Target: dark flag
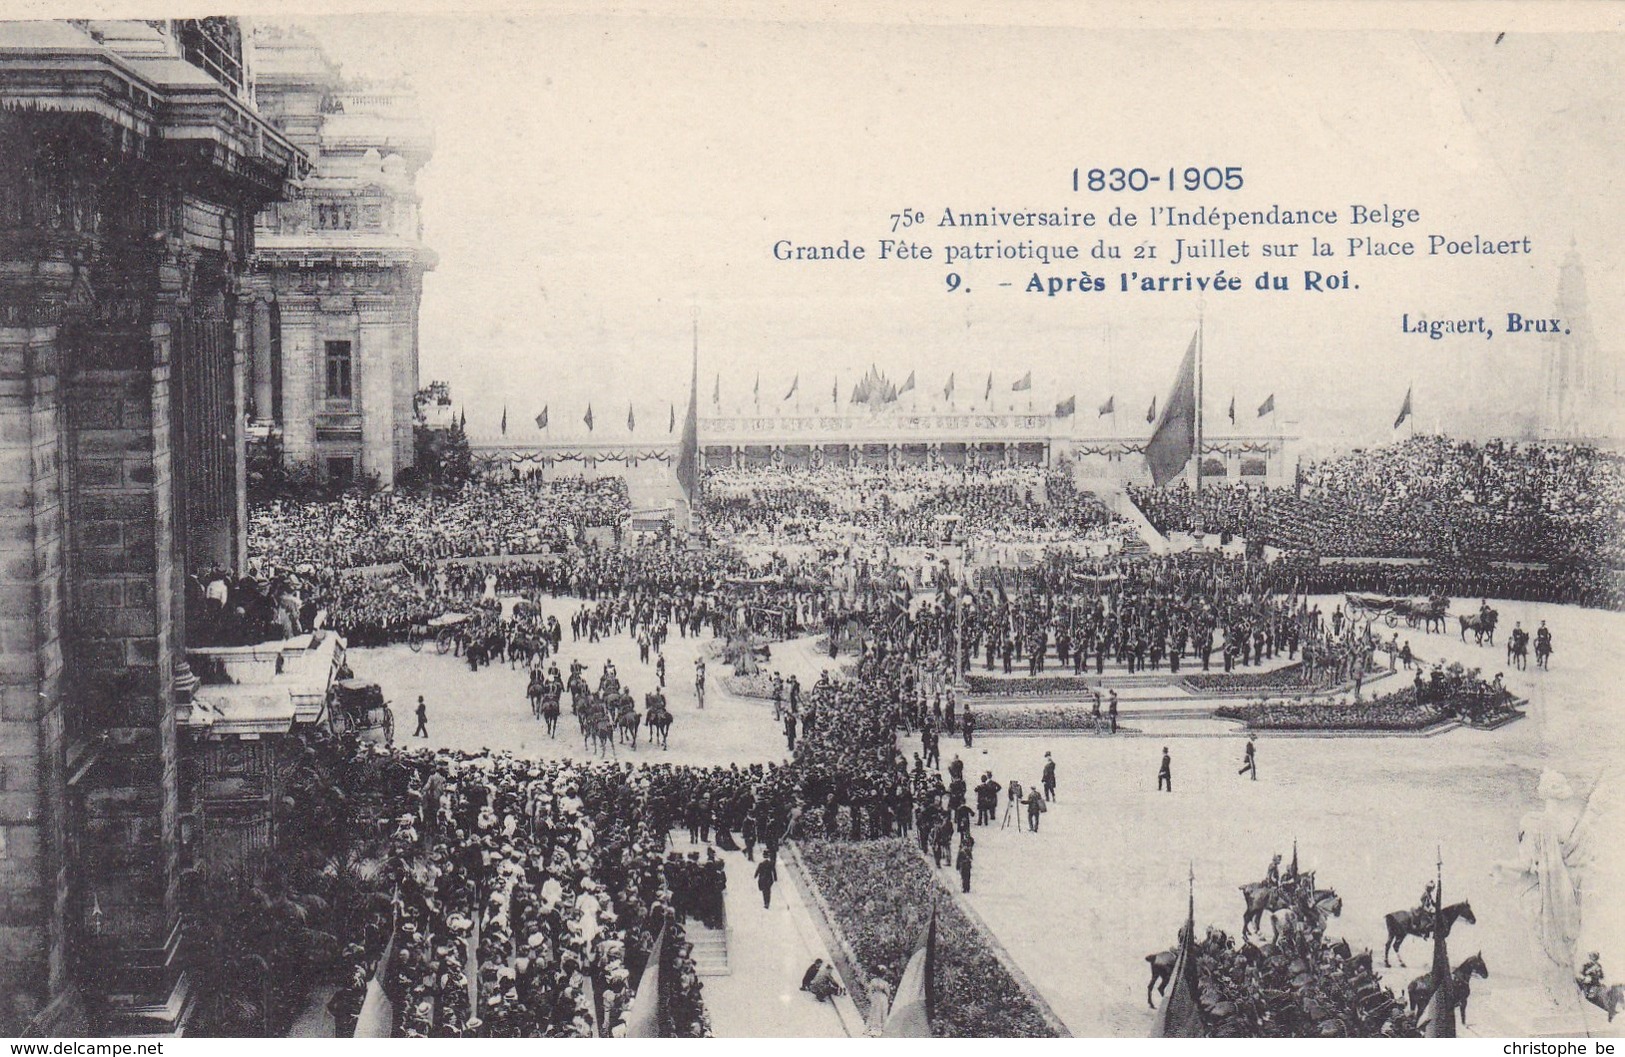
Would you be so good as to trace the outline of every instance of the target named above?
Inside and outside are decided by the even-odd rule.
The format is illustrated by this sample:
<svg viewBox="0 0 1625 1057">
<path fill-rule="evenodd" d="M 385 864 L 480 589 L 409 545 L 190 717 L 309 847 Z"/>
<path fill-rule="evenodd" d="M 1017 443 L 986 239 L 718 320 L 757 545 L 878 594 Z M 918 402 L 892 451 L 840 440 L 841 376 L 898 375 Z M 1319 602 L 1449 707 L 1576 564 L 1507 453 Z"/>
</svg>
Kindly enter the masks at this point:
<svg viewBox="0 0 1625 1057">
<path fill-rule="evenodd" d="M 1394 424 L 1393 428 L 1397 429 L 1413 412 L 1411 387 L 1408 386 L 1405 398 Z"/>
<path fill-rule="evenodd" d="M 506 436 L 507 426 L 507 410 L 505 405 L 504 405 L 501 418 L 500 429 L 502 435 Z"/>
<path fill-rule="evenodd" d="M 459 427 L 465 431 L 466 431 L 466 408 L 461 411 L 460 418 Z"/>
<path fill-rule="evenodd" d="M 720 371 L 716 377 L 714 382 L 713 397 L 713 406 L 719 406 L 720 402 Z"/>
<path fill-rule="evenodd" d="M 797 373 L 793 379 L 792 385 L 783 399 L 786 401 L 790 400 L 796 393 L 799 387 L 799 374 Z"/>
<path fill-rule="evenodd" d="M 1232 425 L 1235 425 L 1236 419 L 1236 406 L 1235 397 L 1233 394 L 1228 409 L 1228 417 Z"/>
<path fill-rule="evenodd" d="M 944 395 L 945 400 L 951 400 L 953 396 L 955 388 L 955 376 L 952 372 L 945 386 Z"/>
<path fill-rule="evenodd" d="M 912 370 L 909 376 L 899 390 L 897 390 L 898 395 L 913 390 L 916 384 L 915 374 Z"/>
<path fill-rule="evenodd" d="M 547 429 L 549 422 L 549 408 L 544 405 L 544 410 L 535 418 L 536 424 L 538 429 Z"/>
<path fill-rule="evenodd" d="M 760 376 L 758 370 L 753 386 L 753 399 L 755 403 L 759 405 Z"/>
<path fill-rule="evenodd" d="M 1056 417 L 1059 418 L 1072 416 L 1076 410 L 1076 397 L 1074 395 L 1061 402 L 1056 405 Z"/>
<path fill-rule="evenodd" d="M 1030 391 L 1032 386 L 1032 381 L 1031 372 L 1028 371 L 1012 385 L 1012 392 Z"/>
<path fill-rule="evenodd" d="M 669 411 L 669 416 L 668 433 L 671 433 L 675 431 L 675 406 L 674 402 L 670 404 Z"/>
<path fill-rule="evenodd" d="M 990 373 L 987 380 L 986 389 L 984 396 L 984 403 L 990 400 L 993 386 L 993 376 L 991 372 Z"/>
<path fill-rule="evenodd" d="M 838 387 L 838 380 L 832 382 L 832 407 L 839 404 Z"/>
<path fill-rule="evenodd" d="M 692 371 L 690 400 L 685 418 L 684 432 L 681 436 L 676 470 L 677 482 L 692 511 L 698 500 L 697 413 L 697 337 Z"/>
<path fill-rule="evenodd" d="M 1154 423 L 1156 419 L 1156 397 L 1154 396 L 1146 415 L 1146 423 Z"/>
<path fill-rule="evenodd" d="M 1200 990 L 1194 936 L 1194 896 L 1192 891 L 1186 922 L 1182 930 L 1178 955 L 1168 990 L 1156 1014 L 1151 1037 L 1176 1038 L 1205 1037 L 1199 1003 Z"/>
<path fill-rule="evenodd" d="M 1274 395 L 1272 392 L 1260 406 L 1258 410 L 1258 417 L 1263 417 L 1271 413 L 1275 410 L 1275 400 Z"/>
<path fill-rule="evenodd" d="M 664 1037 L 662 1010 L 662 956 L 666 930 L 663 925 L 650 951 L 631 1003 L 625 1015 L 625 1038 L 651 1038 Z"/>
<path fill-rule="evenodd" d="M 591 406 L 590 403 L 583 420 L 589 430 L 592 431 L 594 427 L 594 420 Z"/>
<path fill-rule="evenodd" d="M 1105 416 L 1111 414 L 1115 414 L 1115 396 L 1108 396 L 1108 400 L 1098 408 L 1099 416 Z"/>
<path fill-rule="evenodd" d="M 1454 981 L 1449 963 L 1445 931 L 1436 913 L 1433 960 L 1431 975 L 1432 996 L 1416 1022 L 1426 1038 L 1457 1038 L 1455 1019 Z M 1437 906 L 1444 907 L 1441 870 L 1437 885 Z"/>
<path fill-rule="evenodd" d="M 1181 472 L 1195 453 L 1196 429 L 1195 361 L 1199 337 L 1194 335 L 1183 359 L 1171 391 L 1145 450 L 1146 458 L 1157 487 L 1163 487 Z"/>
<path fill-rule="evenodd" d="M 881 1037 L 904 1038 L 930 1038 L 932 1034 L 930 1022 L 935 971 L 935 936 L 936 912 L 934 908 L 915 950 L 907 962 L 899 982 L 896 996 L 881 1031 Z"/>
<path fill-rule="evenodd" d="M 635 431 L 635 416 L 633 406 L 629 404 L 629 408 L 627 422 L 627 427 L 629 432 Z"/>
</svg>

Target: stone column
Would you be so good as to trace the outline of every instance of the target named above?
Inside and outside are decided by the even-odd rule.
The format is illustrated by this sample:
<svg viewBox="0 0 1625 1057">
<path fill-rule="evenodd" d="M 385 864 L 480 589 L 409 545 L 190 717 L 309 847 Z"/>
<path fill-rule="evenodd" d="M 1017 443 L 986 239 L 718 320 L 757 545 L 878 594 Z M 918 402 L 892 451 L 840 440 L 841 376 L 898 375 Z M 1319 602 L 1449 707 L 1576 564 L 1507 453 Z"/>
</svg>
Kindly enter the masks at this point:
<svg viewBox="0 0 1625 1057">
<path fill-rule="evenodd" d="M 252 402 L 255 422 L 269 422 L 274 421 L 272 314 L 270 302 L 256 295 L 248 304 L 251 331 L 249 339 L 252 351 Z"/>
<path fill-rule="evenodd" d="M 0 1035 L 84 1033 L 86 1020 L 72 990 L 63 907 L 68 898 L 62 627 L 63 601 L 63 508 L 60 481 L 59 315 L 76 273 L 67 253 L 54 259 L 0 260 L 0 820 Z"/>
<path fill-rule="evenodd" d="M 323 366 L 321 359 L 323 350 L 317 348 L 316 327 L 318 300 L 314 295 L 284 295 L 278 297 L 282 361 L 282 416 L 284 457 L 289 464 L 306 462 L 315 456 L 315 415 L 320 403 Z"/>
<path fill-rule="evenodd" d="M 356 297 L 360 325 L 358 347 L 355 351 L 359 403 L 362 413 L 362 471 L 377 474 L 385 487 L 393 485 L 397 466 L 395 443 L 397 346 L 399 339 L 394 299 L 386 294 Z"/>
</svg>

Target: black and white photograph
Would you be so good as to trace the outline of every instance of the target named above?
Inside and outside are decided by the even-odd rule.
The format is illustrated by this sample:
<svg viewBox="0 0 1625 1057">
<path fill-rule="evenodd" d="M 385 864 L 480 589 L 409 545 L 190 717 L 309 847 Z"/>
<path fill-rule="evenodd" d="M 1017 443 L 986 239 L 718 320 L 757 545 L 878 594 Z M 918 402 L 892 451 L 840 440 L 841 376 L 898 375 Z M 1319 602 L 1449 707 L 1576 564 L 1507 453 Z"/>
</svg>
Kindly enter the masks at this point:
<svg viewBox="0 0 1625 1057">
<path fill-rule="evenodd" d="M 118 0 L 0 2 L 0 1038 L 56 1045 L 119 1038 L 137 1047 L 9 1052 L 159 1054 L 175 1039 L 1070 1038 L 1467 1038 L 1607 1054 L 1625 1026 L 1625 355 L 1624 12 L 1608 3 L 912 3 L 416 0 L 200 6 Z"/>
</svg>

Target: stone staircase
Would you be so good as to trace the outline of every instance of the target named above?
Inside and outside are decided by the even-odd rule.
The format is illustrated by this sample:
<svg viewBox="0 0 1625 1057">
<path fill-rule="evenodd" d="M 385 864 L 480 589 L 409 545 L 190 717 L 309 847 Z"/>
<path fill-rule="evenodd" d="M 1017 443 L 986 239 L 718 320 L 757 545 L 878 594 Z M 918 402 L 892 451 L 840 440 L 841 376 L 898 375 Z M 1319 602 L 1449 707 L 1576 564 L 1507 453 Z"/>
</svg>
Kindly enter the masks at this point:
<svg viewBox="0 0 1625 1057">
<path fill-rule="evenodd" d="M 709 928 L 696 920 L 692 920 L 684 926 L 685 937 L 691 945 L 698 975 L 702 977 L 730 976 L 728 934 L 726 926 L 719 928 Z"/>
</svg>

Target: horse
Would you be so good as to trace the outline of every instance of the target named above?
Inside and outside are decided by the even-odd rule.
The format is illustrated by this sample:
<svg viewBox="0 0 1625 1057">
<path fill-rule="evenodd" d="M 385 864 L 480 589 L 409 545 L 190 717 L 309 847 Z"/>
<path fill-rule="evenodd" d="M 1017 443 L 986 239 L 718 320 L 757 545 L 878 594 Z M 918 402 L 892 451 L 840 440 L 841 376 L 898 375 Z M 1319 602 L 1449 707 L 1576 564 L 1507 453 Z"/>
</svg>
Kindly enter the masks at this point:
<svg viewBox="0 0 1625 1057">
<path fill-rule="evenodd" d="M 1291 904 L 1279 886 L 1265 883 L 1256 883 L 1240 886 L 1244 899 L 1244 909 L 1242 939 L 1245 940 L 1250 931 L 1260 931 L 1264 913 L 1291 908 Z"/>
<path fill-rule="evenodd" d="M 542 704 L 546 694 L 545 682 L 539 676 L 540 672 L 534 672 L 527 686 L 526 693 L 533 715 L 533 719 L 540 720 L 542 713 Z"/>
<path fill-rule="evenodd" d="M 1384 947 L 1384 967 L 1390 967 L 1389 952 L 1391 947 L 1394 958 L 1399 958 L 1401 967 L 1405 965 L 1399 951 L 1404 938 L 1413 935 L 1423 938 L 1430 938 L 1433 931 L 1425 917 L 1417 911 L 1406 909 L 1387 914 L 1384 919 L 1387 930 L 1387 937 Z M 1472 925 L 1477 923 L 1469 902 L 1463 901 L 1443 908 L 1436 914 L 1439 929 L 1447 938 L 1458 917 Z"/>
<path fill-rule="evenodd" d="M 1466 1009 L 1470 991 L 1470 979 L 1475 976 L 1489 978 L 1487 968 L 1480 952 L 1468 958 L 1452 970 L 1452 996 L 1463 1025 L 1467 1024 Z M 1407 993 L 1413 1016 L 1419 1016 L 1433 996 L 1434 987 L 1432 973 L 1417 976 L 1408 986 Z"/>
<path fill-rule="evenodd" d="M 556 691 L 549 690 L 543 698 L 540 707 L 541 715 L 545 723 L 547 732 L 551 738 L 556 738 L 558 721 L 560 717 L 560 707 L 559 696 Z"/>
<path fill-rule="evenodd" d="M 567 686 L 571 699 L 571 711 L 573 715 L 579 715 L 588 702 L 590 695 L 590 689 L 586 680 L 578 673 L 572 673 Z"/>
<path fill-rule="evenodd" d="M 1172 948 L 1145 957 L 1150 967 L 1150 977 L 1146 993 L 1148 1006 L 1154 1009 L 1156 1005 L 1151 997 L 1155 987 L 1159 996 L 1164 996 L 1176 966 L 1179 953 L 1177 949 Z"/>
<path fill-rule="evenodd" d="M 1341 898 L 1333 889 L 1313 891 L 1310 897 L 1310 913 L 1313 919 L 1313 927 L 1323 931 L 1330 917 L 1339 917 L 1343 906 Z M 1272 926 L 1272 942 L 1278 942 L 1282 932 L 1296 923 L 1299 915 L 1299 907 L 1290 907 L 1269 913 Z"/>
<path fill-rule="evenodd" d="M 1460 626 L 1461 640 L 1465 643 L 1465 635 L 1470 629 L 1475 635 L 1475 644 L 1482 646 L 1487 640 L 1493 646 L 1495 629 L 1498 619 L 1498 611 L 1490 607 L 1483 614 L 1461 615 L 1457 618 Z"/>
<path fill-rule="evenodd" d="M 1625 984 L 1615 984 L 1609 987 L 1596 987 L 1582 989 L 1582 993 L 1587 1001 L 1606 1011 L 1608 1019 L 1611 1023 L 1622 1004 L 1625 1005 Z"/>
<path fill-rule="evenodd" d="M 648 693 L 645 699 L 646 714 L 644 722 L 651 741 L 658 735 L 662 749 L 667 749 L 667 742 L 673 719 L 672 715 L 666 707 L 664 698 L 656 693 Z"/>
<path fill-rule="evenodd" d="M 590 749 L 601 756 L 616 754 L 615 749 L 616 721 L 603 704 L 594 704 L 590 710 L 582 714 L 582 722 L 584 741 L 584 750 Z"/>
<path fill-rule="evenodd" d="M 1535 655 L 1537 668 L 1544 670 L 1548 669 L 1552 649 L 1549 642 L 1544 642 L 1537 640 L 1535 648 Z"/>
<path fill-rule="evenodd" d="M 631 748 L 636 750 L 639 730 L 643 718 L 631 706 L 630 697 L 624 698 L 625 706 L 619 709 L 615 718 L 616 728 L 622 741 L 629 743 Z"/>
<path fill-rule="evenodd" d="M 1510 637 L 1507 641 L 1507 656 L 1508 664 L 1517 670 L 1527 670 L 1528 647 L 1527 642 L 1519 640 L 1515 637 Z"/>
</svg>

